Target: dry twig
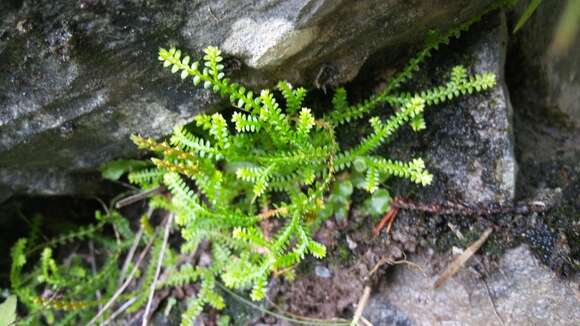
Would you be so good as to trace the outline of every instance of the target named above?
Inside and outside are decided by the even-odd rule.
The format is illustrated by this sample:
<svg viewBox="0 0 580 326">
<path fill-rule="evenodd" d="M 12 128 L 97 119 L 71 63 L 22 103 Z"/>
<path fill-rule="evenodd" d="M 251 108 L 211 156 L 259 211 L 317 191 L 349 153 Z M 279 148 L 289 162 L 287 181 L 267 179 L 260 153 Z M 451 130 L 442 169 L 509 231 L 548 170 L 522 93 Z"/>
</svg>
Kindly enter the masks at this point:
<svg viewBox="0 0 580 326">
<path fill-rule="evenodd" d="M 473 243 L 447 267 L 443 273 L 439 277 L 434 284 L 434 288 L 438 288 L 442 286 L 449 278 L 456 274 L 463 265 L 476 253 L 486 240 L 492 232 L 492 228 L 488 228 L 481 236 L 478 240 Z"/>
<path fill-rule="evenodd" d="M 124 198 L 115 203 L 115 208 L 117 209 L 130 205 L 134 203 L 152 196 L 153 195 L 161 192 L 163 188 L 162 187 L 158 187 L 153 189 L 152 189 L 141 192 L 138 193 Z"/>
<path fill-rule="evenodd" d="M 403 259 L 394 261 L 385 257 L 381 257 L 377 263 L 375 265 L 370 271 L 364 280 L 368 280 L 373 274 L 377 272 L 380 267 L 386 264 L 391 265 L 393 265 L 406 264 L 415 268 L 425 275 L 427 275 L 426 274 L 423 268 L 419 265 L 413 262 L 407 260 L 405 255 L 403 252 Z"/>
<path fill-rule="evenodd" d="M 124 262 L 120 275 L 118 282 L 119 285 L 123 283 L 125 276 L 126 273 L 132 260 L 143 234 L 143 230 L 141 227 L 136 235 L 131 247 Z"/>
<path fill-rule="evenodd" d="M 162 264 L 165 252 L 167 247 L 169 235 L 174 216 L 174 214 L 170 214 L 168 219 L 166 223 L 164 237 L 162 247 L 159 256 L 156 268 L 154 279 L 151 285 L 150 290 L 149 296 L 145 311 L 143 317 L 142 326 L 146 326 L 148 318 L 151 308 L 156 287 L 158 282 Z"/>
<path fill-rule="evenodd" d="M 505 205 L 494 203 L 483 205 L 473 205 L 462 203 L 448 201 L 443 203 L 428 203 L 416 202 L 406 198 L 396 197 L 391 203 L 391 207 L 410 210 L 420 211 L 432 214 L 438 215 L 442 214 L 455 215 L 484 216 L 485 215 L 514 213 L 525 214 L 532 212 L 540 212 L 545 211 L 550 208 L 546 203 L 539 201 L 525 201 L 519 202 L 514 205 Z"/>
<path fill-rule="evenodd" d="M 209 13 L 215 21 L 219 23 L 220 20 L 216 17 L 211 8 L 211 6 L 208 6 L 208 9 Z"/>
<path fill-rule="evenodd" d="M 360 319 L 361 319 L 363 311 L 367 304 L 370 295 L 371 289 L 369 285 L 365 286 L 365 287 L 357 305 L 357 308 L 354 314 L 352 321 L 350 325 L 353 326 L 357 326 Z"/>
<path fill-rule="evenodd" d="M 155 234 L 150 240 L 146 247 L 142 251 L 133 269 L 129 275 L 126 280 L 117 290 L 114 294 L 107 302 L 103 308 L 99 310 L 99 312 L 91 319 L 87 325 L 90 326 L 94 324 L 114 303 L 129 285 L 146 255 L 150 249 L 155 239 Z"/>
<path fill-rule="evenodd" d="M 361 317 L 360 321 L 366 326 L 374 326 L 371 322 L 364 317 Z"/>
<path fill-rule="evenodd" d="M 122 313 L 137 300 L 137 297 L 134 297 L 125 302 L 125 303 L 109 316 L 109 318 L 102 323 L 102 326 L 104 326 L 108 324 L 116 318 Z"/>
<path fill-rule="evenodd" d="M 139 228 L 139 230 L 135 237 L 131 247 L 123 264 L 123 266 L 121 271 L 119 280 L 118 284 L 122 284 L 123 281 L 127 270 L 132 260 L 137 248 L 140 243 L 142 236 L 144 232 L 143 228 Z M 147 211 L 146 215 L 148 219 L 150 218 L 154 210 L 151 206 L 150 206 Z"/>
</svg>

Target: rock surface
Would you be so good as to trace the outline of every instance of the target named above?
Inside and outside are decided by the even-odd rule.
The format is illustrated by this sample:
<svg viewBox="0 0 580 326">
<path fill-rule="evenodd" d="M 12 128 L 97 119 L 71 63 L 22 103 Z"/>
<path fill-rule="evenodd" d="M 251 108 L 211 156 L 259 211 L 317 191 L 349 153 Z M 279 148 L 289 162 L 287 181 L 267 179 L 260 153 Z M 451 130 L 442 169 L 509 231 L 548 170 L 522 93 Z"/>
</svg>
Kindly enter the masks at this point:
<svg viewBox="0 0 580 326">
<path fill-rule="evenodd" d="M 197 52 L 207 45 L 217 45 L 223 48 L 228 56 L 238 56 L 250 69 L 239 74 L 255 85 L 266 85 L 280 78 L 303 84 L 333 84 L 353 79 L 367 57 L 381 48 L 405 46 L 420 41 L 428 30 L 460 22 L 482 10 L 491 0 L 472 1 L 467 5 L 462 1 L 367 1 L 363 2 L 323 0 L 277 1 L 103 1 L 99 0 L 55 1 L 12 0 L 0 2 L 0 160 L 0 190 L 5 198 L 8 193 L 53 194 L 92 192 L 84 172 L 91 171 L 106 160 L 137 155 L 128 137 L 131 133 L 159 136 L 168 132 L 174 125 L 207 108 L 211 98 L 205 91 L 193 91 L 189 85 L 182 85 L 159 66 L 156 57 L 158 47 L 174 44 Z M 332 74 L 319 74 L 321 67 L 329 67 Z"/>
<path fill-rule="evenodd" d="M 520 72 L 513 71 L 515 75 L 519 75 L 521 84 L 514 87 L 520 89 L 528 95 L 519 99 L 528 106 L 522 109 L 532 113 L 547 111 L 555 119 L 559 118 L 564 124 L 580 128 L 580 79 L 580 36 L 579 34 L 567 49 L 557 52 L 553 46 L 555 40 L 557 28 L 566 6 L 566 1 L 549 0 L 544 2 L 534 13 L 520 31 L 514 35 L 512 50 L 514 68 Z M 523 2 L 518 9 L 514 11 L 513 16 L 520 16 L 527 3 Z"/>
<path fill-rule="evenodd" d="M 499 269 L 489 274 L 477 272 L 473 263 L 468 263 L 456 276 L 451 278 L 440 289 L 433 289 L 433 284 L 441 268 L 434 267 L 433 258 L 426 255 L 419 256 L 413 261 L 424 269 L 425 275 L 407 265 L 397 266 L 392 277 L 384 281 L 378 292 L 372 296 L 364 314 L 375 326 L 398 325 L 544 325 L 576 325 L 580 319 L 580 289 L 578 284 L 559 279 L 545 266 L 534 257 L 526 246 L 520 246 L 505 253 L 499 264 Z M 484 279 L 481 274 L 486 274 Z"/>
<path fill-rule="evenodd" d="M 554 52 L 551 46 L 554 41 L 555 32 L 566 5 L 567 1 L 548 0 L 543 2 L 523 27 L 513 38 L 509 48 L 507 71 L 507 81 L 513 94 L 515 113 L 515 126 L 521 162 L 546 162 L 555 158 L 576 160 L 580 155 L 580 65 L 580 35 L 577 35 L 568 50 L 560 53 Z M 515 21 L 527 4 L 524 0 L 512 15 Z"/>
<path fill-rule="evenodd" d="M 491 90 L 479 94 L 463 96 L 442 105 L 436 105 L 428 108 L 425 115 L 427 129 L 419 133 L 413 133 L 408 128 L 389 144 L 388 155 L 400 159 L 409 160 L 415 157 L 422 157 L 434 177 L 431 185 L 420 189 L 405 182 L 400 182 L 393 188 L 394 195 L 408 196 L 416 194 L 417 199 L 425 203 L 446 203 L 447 201 L 476 206 L 503 204 L 509 205 L 515 197 L 517 164 L 514 153 L 514 138 L 512 126 L 512 108 L 509 94 L 504 77 L 504 69 L 506 57 L 507 33 L 506 21 L 502 14 L 487 15 L 458 40 L 454 40 L 434 54 L 416 75 L 415 84 L 411 89 L 424 89 L 447 83 L 452 66 L 464 65 L 470 73 L 491 72 L 496 74 L 497 85 Z"/>
</svg>

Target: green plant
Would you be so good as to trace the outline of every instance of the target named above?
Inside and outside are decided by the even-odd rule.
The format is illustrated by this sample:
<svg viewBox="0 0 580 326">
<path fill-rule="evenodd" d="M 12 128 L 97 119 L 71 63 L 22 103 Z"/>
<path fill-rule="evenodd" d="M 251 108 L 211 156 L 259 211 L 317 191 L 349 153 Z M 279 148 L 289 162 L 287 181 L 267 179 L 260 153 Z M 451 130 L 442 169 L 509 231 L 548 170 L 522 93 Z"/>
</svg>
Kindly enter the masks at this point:
<svg viewBox="0 0 580 326">
<path fill-rule="evenodd" d="M 179 282 L 201 280 L 202 290 L 183 317 L 188 321 L 201 311 L 203 302 L 220 309 L 224 302 L 215 290 L 215 280 L 220 277 L 228 288 L 251 289 L 251 298 L 258 301 L 265 296 L 267 282 L 271 274 L 286 271 L 299 262 L 308 254 L 321 258 L 325 256 L 325 247 L 312 239 L 312 235 L 323 218 L 333 214 L 325 210 L 326 197 L 337 172 L 353 169 L 365 175 L 362 187 L 371 193 L 379 193 L 382 198 L 388 198 L 388 192 L 380 186 L 391 176 L 398 176 L 424 186 L 433 181 L 421 158 L 404 163 L 371 154 L 381 145 L 388 141 L 398 129 L 408 124 L 415 132 L 424 129 L 423 112 L 426 106 L 442 103 L 461 95 L 482 91 L 495 85 L 495 76 L 489 73 L 469 75 L 461 65 L 453 68 L 449 82 L 438 87 L 414 93 L 395 93 L 429 52 L 422 52 L 380 93 L 357 105 L 349 105 L 344 88 L 337 89 L 333 101 L 333 111 L 318 120 L 310 109 L 301 106 L 307 90 L 300 88 L 295 89 L 287 82 L 279 82 L 277 88 L 286 105 L 278 103 L 271 90 L 263 90 L 257 93 L 229 80 L 224 74 L 221 53 L 216 47 L 205 48 L 204 63 L 193 61 L 176 49 L 160 49 L 159 58 L 165 66 L 185 80 L 190 78 L 195 86 L 200 85 L 228 99 L 235 109 L 229 120 L 221 113 L 195 116 L 195 126 L 176 126 L 169 141 L 158 142 L 152 139 L 134 136 L 133 140 L 141 148 L 156 152 L 160 158 L 152 158 L 156 168 L 130 174 L 129 179 L 147 189 L 164 184 L 170 191 L 173 199 L 163 202 L 162 206 L 174 213 L 185 243 L 181 250 L 194 251 L 202 241 L 210 240 L 212 248 L 211 265 L 203 267 L 187 266 L 175 275 Z M 373 132 L 351 148 L 341 149 L 335 138 L 335 127 L 361 117 L 384 103 L 399 108 L 387 120 L 374 117 L 369 119 Z M 342 181 L 328 203 L 332 206 L 334 195 L 340 203 L 352 193 L 352 185 Z M 279 226 L 273 234 L 265 234 L 258 223 L 273 218 Z M 383 200 L 383 205 L 374 205 L 377 213 L 388 208 L 388 200 Z"/>
<path fill-rule="evenodd" d="M 514 33 L 518 32 L 529 19 L 537 9 L 540 4 L 541 4 L 541 0 L 531 0 L 524 11 L 521 15 L 513 29 L 513 33 Z"/>
<path fill-rule="evenodd" d="M 117 284 L 112 281 L 119 276 L 120 270 L 117 265 L 120 258 L 134 241 L 135 235 L 129 226 L 128 221 L 116 212 L 112 211 L 108 214 L 96 213 L 97 224 L 79 228 L 65 233 L 53 239 L 41 244 L 37 243 L 40 222 L 34 223 L 29 237 L 20 239 L 13 247 L 11 251 L 12 262 L 10 280 L 13 293 L 17 295 L 20 302 L 28 307 L 28 316 L 18 323 L 37 325 L 42 318 L 49 323 L 54 323 L 56 318 L 55 313 L 59 311 L 67 312 L 66 316 L 57 315 L 59 320 L 56 324 L 65 325 L 70 324 L 74 320 L 88 320 L 95 311 L 90 308 L 95 308 L 107 300 L 115 290 Z M 91 270 L 91 263 L 96 263 L 89 258 L 81 258 L 81 255 L 74 255 L 59 264 L 54 257 L 54 252 L 58 247 L 73 243 L 83 243 L 89 242 L 94 249 L 102 252 L 104 258 L 101 262 L 99 270 Z M 106 226 L 112 226 L 117 232 L 118 238 L 113 239 L 102 231 Z M 29 261 L 34 257 L 38 257 L 38 261 L 33 264 Z"/>
<path fill-rule="evenodd" d="M 384 158 L 373 153 L 382 145 L 388 143 L 399 129 L 406 126 L 417 132 L 427 128 L 422 114 L 427 107 L 451 100 L 456 97 L 486 90 L 495 85 L 495 76 L 490 73 L 469 75 L 464 67 L 458 66 L 452 69 L 447 83 L 433 88 L 414 92 L 401 90 L 432 51 L 466 28 L 467 24 L 446 34 L 432 35 L 425 49 L 418 53 L 402 71 L 393 77 L 381 92 L 358 104 L 349 104 L 345 88 L 337 88 L 332 101 L 332 110 L 318 118 L 312 110 L 302 105 L 307 91 L 282 80 L 277 85 L 277 93 L 267 89 L 255 92 L 224 76 L 221 52 L 215 47 L 207 47 L 201 64 L 176 49 L 160 49 L 159 58 L 164 66 L 182 77 L 228 99 L 234 108 L 233 112 L 197 115 L 192 124 L 176 126 L 169 140 L 162 141 L 136 136 L 131 137 L 138 147 L 157 153 L 152 159 L 153 167 L 130 172 L 128 179 L 146 189 L 166 187 L 171 195 L 157 193 L 150 201 L 150 206 L 173 214 L 182 239 L 178 250 L 156 236 L 157 230 L 142 218 L 137 243 L 145 256 L 150 248 L 149 261 L 143 268 L 137 262 L 129 267 L 140 279 L 139 286 L 121 295 L 132 302 L 129 312 L 142 308 L 148 300 L 148 290 L 199 283 L 199 290 L 182 317 L 183 325 L 190 325 L 206 304 L 218 309 L 225 307 L 218 285 L 220 280 L 229 288 L 242 290 L 249 289 L 252 300 L 264 299 L 268 282 L 273 273 L 292 278 L 294 266 L 309 255 L 322 259 L 326 254 L 326 248 L 311 237 L 321 222 L 333 215 L 346 219 L 353 187 L 364 189 L 372 195 L 364 206 L 369 215 L 380 215 L 389 208 L 390 195 L 384 184 L 391 177 L 402 177 L 424 187 L 433 181 L 421 157 L 405 162 Z M 98 305 L 112 306 L 120 285 L 101 275 L 111 273 L 116 281 L 122 272 L 118 265 L 119 258 L 129 250 L 136 236 L 124 219 L 112 210 L 95 226 L 75 232 L 48 243 L 48 248 L 71 239 L 86 237 L 95 241 L 111 252 L 98 273 L 94 276 L 83 262 L 70 261 L 60 266 L 55 262 L 52 249 L 34 245 L 34 251 L 44 248 L 38 262 L 25 278 L 21 277 L 31 246 L 24 238 L 13 247 L 12 289 L 33 314 L 42 314 L 50 320 L 52 311 L 44 308 L 72 310 L 63 320 L 85 322 L 93 317 Z M 369 117 L 372 132 L 353 147 L 344 148 L 336 140 L 335 131 L 338 126 L 365 117 L 378 108 L 393 111 L 389 118 Z M 124 171 L 140 168 L 142 164 L 125 164 L 121 162 L 105 167 L 108 177 L 115 180 Z M 195 265 L 189 259 L 179 263 L 176 257 L 191 257 L 201 246 L 211 254 L 205 263 Z M 47 300 L 35 291 L 47 288 L 59 293 L 68 293 L 68 298 Z M 111 225 L 120 235 L 116 242 L 96 233 L 106 225 Z M 96 318 L 107 317 L 106 309 L 100 309 Z M 82 299 L 93 296 L 99 289 L 102 299 Z M 271 232 L 261 229 L 261 223 L 271 224 Z M 164 279 L 158 279 L 159 267 L 164 269 Z M 337 178 L 338 172 L 350 176 Z"/>
</svg>

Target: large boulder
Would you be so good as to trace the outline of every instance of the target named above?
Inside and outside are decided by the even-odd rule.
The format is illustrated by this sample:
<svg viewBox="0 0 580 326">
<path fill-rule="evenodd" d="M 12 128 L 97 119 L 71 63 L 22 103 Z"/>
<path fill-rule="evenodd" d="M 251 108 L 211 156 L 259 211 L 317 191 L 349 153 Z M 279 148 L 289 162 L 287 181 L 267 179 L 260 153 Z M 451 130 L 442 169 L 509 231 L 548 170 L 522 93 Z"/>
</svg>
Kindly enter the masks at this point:
<svg viewBox="0 0 580 326">
<path fill-rule="evenodd" d="M 157 64 L 156 53 L 159 46 L 179 45 L 199 56 L 199 50 L 208 45 L 219 45 L 228 56 L 240 58 L 246 66 L 238 75 L 255 85 L 271 85 L 273 81 L 283 78 L 295 83 L 321 86 L 342 83 L 353 78 L 369 56 L 381 49 L 417 44 L 431 28 L 444 29 L 482 11 L 493 0 L 464 1 L 458 0 L 418 1 L 410 3 L 404 0 L 347 1 L 323 0 L 276 1 L 159 1 L 81 0 L 77 1 L 14 0 L 0 2 L 0 156 L 0 197 L 7 197 L 10 193 L 53 194 L 92 192 L 95 179 L 85 177 L 102 163 L 111 159 L 134 156 L 137 152 L 128 139 L 131 132 L 157 137 L 168 132 L 174 125 L 209 107 L 213 99 L 207 92 L 192 89 L 191 85 L 181 84 Z"/>
</svg>

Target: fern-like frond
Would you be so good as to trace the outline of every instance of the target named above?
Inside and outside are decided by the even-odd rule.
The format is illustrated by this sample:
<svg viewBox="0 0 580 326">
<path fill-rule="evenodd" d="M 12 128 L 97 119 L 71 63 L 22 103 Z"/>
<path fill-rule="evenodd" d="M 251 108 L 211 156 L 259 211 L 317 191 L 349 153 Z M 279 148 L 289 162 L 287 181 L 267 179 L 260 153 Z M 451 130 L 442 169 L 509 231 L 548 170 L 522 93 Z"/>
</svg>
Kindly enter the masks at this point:
<svg viewBox="0 0 580 326">
<path fill-rule="evenodd" d="M 161 287 L 165 287 L 182 286 L 186 285 L 191 284 L 198 280 L 200 276 L 200 272 L 198 268 L 190 264 L 186 264 L 181 266 L 179 270 L 175 272 L 170 274 L 167 279 L 162 282 L 159 286 Z"/>
<path fill-rule="evenodd" d="M 300 87 L 296 89 L 293 88 L 291 84 L 285 81 L 281 81 L 277 83 L 277 87 L 280 91 L 286 101 L 286 111 L 289 115 L 297 112 L 301 109 L 302 103 L 305 97 L 307 92 L 304 88 Z"/>
<path fill-rule="evenodd" d="M 406 103 L 406 105 L 400 110 L 389 118 L 386 122 L 382 122 L 379 118 L 375 117 L 370 119 L 370 123 L 373 128 L 373 133 L 362 140 L 358 146 L 351 150 L 346 152 L 337 159 L 337 163 L 338 169 L 350 166 L 355 158 L 361 156 L 365 155 L 375 149 L 391 136 L 403 125 L 422 113 L 424 108 L 424 100 L 420 97 L 414 97 Z"/>
<path fill-rule="evenodd" d="M 267 130 L 274 141 L 278 143 L 285 144 L 291 140 L 290 129 L 290 124 L 287 115 L 283 113 L 273 95 L 269 90 L 262 90 L 259 97 L 262 105 L 259 112 L 259 119 L 265 123 L 268 127 Z"/>
<path fill-rule="evenodd" d="M 172 135 L 170 141 L 172 145 L 177 146 L 186 150 L 194 151 L 198 155 L 202 158 L 207 157 L 213 159 L 218 159 L 222 157 L 220 151 L 214 147 L 212 145 L 209 140 L 204 140 L 193 135 L 185 129 L 183 125 L 178 125 L 180 126 L 175 127 Z"/>
<path fill-rule="evenodd" d="M 348 218 L 354 186 L 362 187 L 373 194 L 364 209 L 371 216 L 385 214 L 392 196 L 382 187 L 389 177 L 398 176 L 425 187 L 434 180 L 419 157 L 406 163 L 372 155 L 402 127 L 408 124 L 413 131 L 425 130 L 424 107 L 492 88 L 496 79 L 489 73 L 469 74 L 463 66 L 452 68 L 449 81 L 432 89 L 415 91 L 401 90 L 426 58 L 441 44 L 460 33 L 462 27 L 429 38 L 426 48 L 421 51 L 374 96 L 355 104 L 349 104 L 345 88 L 337 88 L 332 101 L 333 110 L 320 120 L 312 114 L 319 111 L 303 107 L 306 91 L 281 80 L 276 86 L 281 96 L 268 90 L 251 90 L 225 77 L 222 53 L 215 47 L 205 48 L 202 62 L 195 61 L 177 49 L 159 49 L 159 60 L 173 73 L 230 101 L 235 112 L 196 115 L 191 124 L 176 126 L 168 141 L 132 135 L 133 142 L 141 149 L 153 152 L 155 156 L 145 168 L 128 174 L 129 181 L 145 188 L 158 187 L 169 191 L 157 192 L 149 201 L 150 209 L 165 210 L 174 215 L 181 239 L 164 244 L 163 275 L 156 288 L 199 284 L 195 297 L 190 299 L 182 320 L 182 325 L 192 325 L 206 305 L 221 310 L 226 302 L 215 288 L 217 279 L 221 279 L 227 287 L 249 291 L 253 301 L 266 297 L 268 280 L 274 272 L 293 278 L 293 267 L 310 255 L 320 259 L 326 255 L 326 247 L 311 237 L 324 220 L 336 213 L 337 220 Z M 109 300 L 128 276 L 126 270 L 132 270 L 131 291 L 121 296 L 122 300 L 132 300 L 131 312 L 144 306 L 155 277 L 162 247 L 161 240 L 155 238 L 155 221 L 149 213 L 142 220 L 137 239 L 129 221 L 116 212 L 96 215 L 99 224 L 82 228 L 30 249 L 25 239 L 17 242 L 11 253 L 13 265 L 10 275 L 14 291 L 31 312 L 42 316 L 31 321 L 54 319 L 53 310 L 71 311 L 61 320 L 70 324 L 84 324 L 98 313 L 111 313 L 95 308 Z M 373 131 L 350 148 L 341 149 L 334 134 L 339 125 L 364 117 L 378 106 L 393 112 L 368 119 Z M 61 264 L 53 254 L 53 246 L 73 241 L 90 240 L 106 257 L 89 266 L 79 256 Z M 146 243 L 153 246 L 149 256 L 140 256 L 139 265 L 129 258 L 120 270 L 120 259 L 129 256 Z M 21 275 L 28 254 L 42 248 L 38 263 L 25 279 Z M 38 290 L 64 294 L 54 300 L 36 294 Z M 203 249 L 202 258 L 195 267 L 189 257 Z M 114 239 L 99 232 L 106 225 L 116 232 Z M 334 173 L 351 168 L 337 180 Z M 101 300 L 96 300 L 95 293 L 101 293 Z M 182 253 L 178 257 L 176 245 Z M 275 227 L 266 229 L 266 223 Z"/>
<path fill-rule="evenodd" d="M 232 117 L 232 121 L 235 125 L 236 131 L 241 132 L 259 132 L 262 125 L 257 116 L 250 115 L 244 114 L 237 112 L 235 112 Z"/>
<path fill-rule="evenodd" d="M 192 78 L 194 85 L 198 85 L 203 84 L 203 88 L 210 89 L 224 97 L 228 97 L 233 105 L 241 109 L 248 111 L 259 111 L 259 104 L 255 99 L 252 92 L 236 83 L 232 83 L 222 74 L 223 67 L 221 53 L 216 47 L 209 47 L 204 50 L 205 54 L 204 58 L 205 62 L 201 72 L 199 62 L 195 61 L 191 63 L 188 55 L 181 60 L 181 51 L 174 48 L 168 50 L 164 49 L 160 49 L 159 54 L 159 60 L 163 62 L 164 67 L 171 68 L 171 72 L 174 73 L 181 71 L 180 75 L 181 79 Z"/>
<path fill-rule="evenodd" d="M 469 76 L 459 73 L 458 75 L 456 72 L 461 72 L 464 68 L 460 66 L 454 68 L 454 72 L 452 74 L 452 80 L 443 86 L 420 92 L 418 95 L 425 100 L 427 105 L 439 104 L 453 99 L 461 95 L 471 94 L 475 92 L 480 92 L 491 88 L 496 85 L 495 75 L 491 73 L 486 73 Z"/>
<path fill-rule="evenodd" d="M 226 149 L 230 147 L 229 132 L 226 120 L 225 120 L 221 114 L 216 113 L 211 116 L 211 126 L 209 130 L 210 134 L 216 139 L 218 147 L 222 149 Z"/>
<path fill-rule="evenodd" d="M 302 108 L 299 114 L 298 119 L 296 126 L 297 133 L 298 137 L 303 138 L 305 138 L 309 133 L 315 124 L 315 120 L 312 114 L 311 113 L 310 109 L 306 108 Z"/>
<path fill-rule="evenodd" d="M 15 293 L 19 293 L 23 281 L 21 277 L 21 273 L 23 268 L 26 263 L 26 256 L 25 252 L 27 244 L 27 238 L 22 238 L 15 243 L 11 249 L 11 259 L 12 263 L 11 267 L 10 280 L 12 289 Z"/>
<path fill-rule="evenodd" d="M 150 188 L 156 186 L 161 182 L 166 171 L 156 168 L 151 169 L 146 169 L 133 172 L 129 173 L 128 178 L 129 182 L 139 185 L 145 188 Z"/>
<path fill-rule="evenodd" d="M 391 175 L 403 178 L 408 179 L 420 185 L 425 186 L 431 184 L 433 177 L 425 168 L 425 165 L 423 160 L 419 158 L 415 159 L 410 162 L 406 163 L 403 162 L 390 160 L 378 157 L 367 157 L 367 163 L 371 168 L 375 169 L 380 173 L 387 176 L 391 176 Z"/>
<path fill-rule="evenodd" d="M 451 38 L 459 38 L 462 32 L 468 30 L 471 25 L 480 20 L 483 15 L 504 6 L 510 6 L 501 1 L 495 1 L 479 15 L 475 16 L 463 23 L 442 33 L 433 30 L 426 39 L 424 48 L 420 51 L 412 58 L 408 62 L 403 69 L 390 78 L 386 86 L 381 92 L 358 104 L 349 106 L 346 100 L 346 91 L 342 88 L 337 89 L 333 102 L 334 110 L 327 119 L 331 124 L 338 125 L 343 124 L 361 118 L 381 104 L 387 103 L 393 106 L 400 106 L 401 104 L 393 93 L 397 91 L 404 83 L 412 78 L 414 72 L 419 70 L 420 66 L 425 60 L 431 56 L 433 51 L 438 49 L 443 44 L 448 44 Z M 432 103 L 426 98 L 424 98 L 428 104 Z"/>
<path fill-rule="evenodd" d="M 365 187 L 368 192 L 373 193 L 378 189 L 379 183 L 379 173 L 377 169 L 373 166 L 370 166 L 367 170 L 367 172 L 365 180 Z"/>
<path fill-rule="evenodd" d="M 168 160 L 163 160 L 155 158 L 151 158 L 152 162 L 162 171 L 166 171 L 178 173 L 193 177 L 197 175 L 199 171 L 199 167 L 189 160 L 188 163 L 177 162 L 173 162 Z M 131 179 L 135 180 L 134 177 Z"/>
</svg>

